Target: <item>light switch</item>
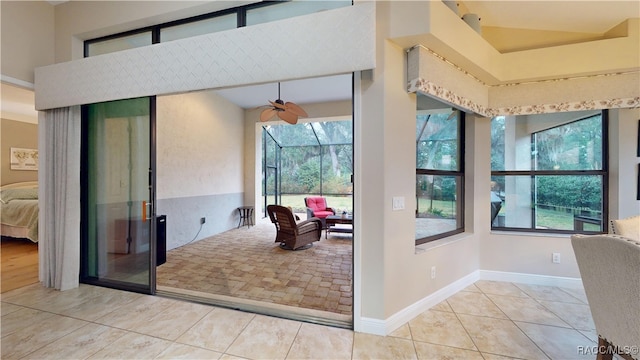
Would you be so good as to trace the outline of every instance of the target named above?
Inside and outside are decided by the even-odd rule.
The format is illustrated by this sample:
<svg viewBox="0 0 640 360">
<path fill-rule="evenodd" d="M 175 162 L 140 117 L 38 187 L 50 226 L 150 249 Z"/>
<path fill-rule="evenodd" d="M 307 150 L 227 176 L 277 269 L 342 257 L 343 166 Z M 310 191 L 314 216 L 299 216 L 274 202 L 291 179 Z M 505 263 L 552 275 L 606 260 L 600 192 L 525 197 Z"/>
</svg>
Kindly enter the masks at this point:
<svg viewBox="0 0 640 360">
<path fill-rule="evenodd" d="M 392 200 L 392 210 L 396 211 L 399 210 L 403 210 L 405 207 L 405 198 L 403 197 L 393 197 Z"/>
</svg>

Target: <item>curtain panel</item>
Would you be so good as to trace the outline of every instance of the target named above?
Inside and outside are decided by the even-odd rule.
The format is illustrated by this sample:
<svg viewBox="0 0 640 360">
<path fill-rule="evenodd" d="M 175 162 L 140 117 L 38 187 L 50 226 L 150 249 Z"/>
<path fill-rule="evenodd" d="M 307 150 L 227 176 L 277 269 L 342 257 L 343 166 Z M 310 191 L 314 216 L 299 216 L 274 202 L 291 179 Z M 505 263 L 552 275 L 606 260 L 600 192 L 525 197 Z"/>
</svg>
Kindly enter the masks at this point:
<svg viewBox="0 0 640 360">
<path fill-rule="evenodd" d="M 39 232 L 40 236 L 39 247 L 39 278 L 44 286 L 62 290 L 79 287 L 80 253 L 80 170 L 81 114 L 80 106 L 48 110 L 39 116 L 39 147 L 40 151 L 39 190 Z"/>
</svg>

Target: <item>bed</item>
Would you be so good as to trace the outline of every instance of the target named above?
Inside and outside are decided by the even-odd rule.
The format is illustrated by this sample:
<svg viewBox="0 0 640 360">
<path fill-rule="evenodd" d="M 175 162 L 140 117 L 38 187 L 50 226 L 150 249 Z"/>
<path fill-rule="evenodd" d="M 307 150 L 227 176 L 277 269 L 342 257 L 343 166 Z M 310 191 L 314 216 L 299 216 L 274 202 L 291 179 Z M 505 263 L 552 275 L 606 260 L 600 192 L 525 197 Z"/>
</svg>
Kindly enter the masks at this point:
<svg viewBox="0 0 640 360">
<path fill-rule="evenodd" d="M 38 239 L 38 183 L 34 181 L 32 182 L 23 182 L 5 185 L 0 188 L 0 235 L 18 238 L 25 238 L 37 243 Z"/>
</svg>

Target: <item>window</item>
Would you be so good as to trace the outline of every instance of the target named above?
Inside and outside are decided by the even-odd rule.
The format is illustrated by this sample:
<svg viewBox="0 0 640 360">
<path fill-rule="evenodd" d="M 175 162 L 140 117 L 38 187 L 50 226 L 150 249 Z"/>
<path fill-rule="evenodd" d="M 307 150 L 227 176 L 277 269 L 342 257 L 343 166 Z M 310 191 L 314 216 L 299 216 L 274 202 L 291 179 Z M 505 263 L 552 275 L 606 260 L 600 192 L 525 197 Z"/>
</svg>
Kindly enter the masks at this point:
<svg viewBox="0 0 640 360">
<path fill-rule="evenodd" d="M 450 108 L 446 108 L 444 104 L 424 106 L 428 103 L 437 103 L 433 100 L 424 100 L 426 96 L 418 94 L 418 109 L 416 121 L 416 245 L 424 243 L 464 231 L 463 217 L 464 155 L 464 113 Z"/>
<path fill-rule="evenodd" d="M 606 112 L 580 112 L 522 116 L 502 116 L 492 119 L 492 158 L 492 228 L 520 231 L 597 233 L 605 231 L 607 222 L 606 204 L 607 194 L 606 134 L 607 124 Z"/>
<path fill-rule="evenodd" d="M 326 197 L 328 204 L 338 212 L 352 212 L 353 136 L 352 122 L 350 118 L 336 118 L 329 121 L 280 125 L 276 124 L 263 126 L 263 190 L 265 213 L 267 204 L 278 204 L 292 207 L 295 212 L 305 212 L 304 197 L 315 195 Z"/>
<path fill-rule="evenodd" d="M 161 42 L 165 42 L 232 29 L 240 27 L 274 21 L 352 5 L 352 1 L 327 1 L 301 0 L 299 1 L 268 1 L 245 5 L 210 13 L 130 31 L 85 41 L 85 57 L 94 56 L 153 44 Z"/>
<path fill-rule="evenodd" d="M 247 10 L 246 21 L 247 26 L 259 24 L 312 13 L 347 6 L 351 6 L 352 1 L 322 1 L 309 0 L 305 1 L 287 1 L 275 2 L 268 6 L 259 7 Z"/>
<path fill-rule="evenodd" d="M 150 45 L 152 44 L 152 33 L 149 31 L 140 32 L 121 36 L 105 38 L 99 41 L 89 41 L 85 42 L 85 57 L 95 56 L 108 53 L 130 49 Z"/>
<path fill-rule="evenodd" d="M 218 16 L 197 21 L 192 21 L 182 24 L 160 28 L 160 42 L 166 42 L 181 39 L 194 36 L 212 33 L 237 28 L 237 16 L 234 12 L 226 15 Z"/>
</svg>

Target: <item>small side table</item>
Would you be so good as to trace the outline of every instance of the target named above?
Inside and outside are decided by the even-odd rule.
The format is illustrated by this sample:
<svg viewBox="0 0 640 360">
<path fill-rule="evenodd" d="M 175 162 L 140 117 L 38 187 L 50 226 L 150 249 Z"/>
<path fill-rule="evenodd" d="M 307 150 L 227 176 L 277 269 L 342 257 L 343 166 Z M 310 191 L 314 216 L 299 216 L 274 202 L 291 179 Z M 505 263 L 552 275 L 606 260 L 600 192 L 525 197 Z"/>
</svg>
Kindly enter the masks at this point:
<svg viewBox="0 0 640 360">
<path fill-rule="evenodd" d="M 238 211 L 240 216 L 238 228 L 245 225 L 248 227 L 254 225 L 253 221 L 253 217 L 254 207 L 252 206 L 242 206 L 237 208 Z"/>
<path fill-rule="evenodd" d="M 330 232 L 347 233 L 353 233 L 353 217 L 351 216 L 331 215 L 325 218 L 326 223 L 325 236 L 325 240 Z M 336 227 L 337 224 L 345 224 L 351 226 L 343 227 Z"/>
</svg>

